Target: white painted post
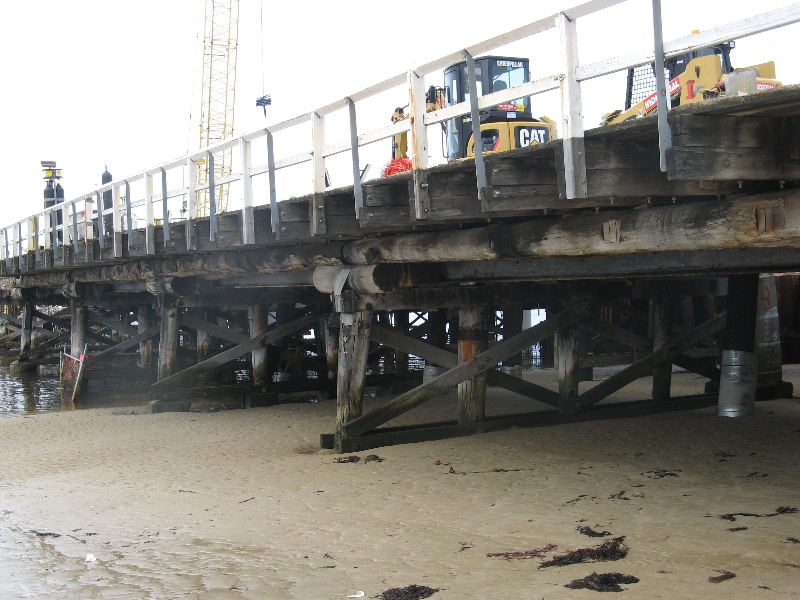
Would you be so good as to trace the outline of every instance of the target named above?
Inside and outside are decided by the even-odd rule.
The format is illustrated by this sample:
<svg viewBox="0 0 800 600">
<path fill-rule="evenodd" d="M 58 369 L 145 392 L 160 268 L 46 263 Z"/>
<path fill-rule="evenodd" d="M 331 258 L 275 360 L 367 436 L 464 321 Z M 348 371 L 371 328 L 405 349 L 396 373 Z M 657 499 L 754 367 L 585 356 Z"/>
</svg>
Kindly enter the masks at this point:
<svg viewBox="0 0 800 600">
<path fill-rule="evenodd" d="M 144 177 L 145 189 L 146 223 L 146 254 L 155 254 L 155 233 L 153 198 L 153 176 L 151 172 L 146 172 Z"/>
<path fill-rule="evenodd" d="M 27 218 L 27 228 L 26 251 L 31 252 L 36 250 L 38 246 L 38 235 L 37 216 L 32 216 Z"/>
<path fill-rule="evenodd" d="M 86 244 L 90 243 L 94 236 L 93 227 L 91 219 L 92 209 L 92 200 L 88 197 L 84 197 L 83 200 L 84 205 L 83 212 L 83 238 Z"/>
<path fill-rule="evenodd" d="M 561 104 L 562 120 L 561 124 L 564 159 L 565 178 L 567 199 L 587 197 L 588 193 L 586 174 L 582 105 L 580 85 L 576 77 L 576 70 L 578 66 L 578 51 L 575 21 L 570 21 L 563 12 L 556 17 L 556 22 L 562 47 L 562 57 L 563 78 L 561 82 Z"/>
<path fill-rule="evenodd" d="M 51 213 L 43 212 L 41 217 L 41 221 L 43 228 L 43 247 L 45 251 L 49 251 L 51 249 L 52 239 L 51 241 L 53 226 Z"/>
<path fill-rule="evenodd" d="M 123 253 L 122 240 L 122 229 L 123 231 L 120 207 L 120 186 L 112 182 L 112 205 L 113 211 L 112 215 L 113 223 L 113 254 L 115 258 L 122 257 Z"/>
<path fill-rule="evenodd" d="M 312 141 L 312 159 L 313 197 L 311 229 L 312 236 L 326 233 L 326 222 L 324 204 L 324 194 L 326 187 L 325 159 L 323 153 L 325 137 L 324 122 L 324 117 L 315 112 L 311 112 Z"/>
<path fill-rule="evenodd" d="M 21 223 L 17 222 L 14 226 L 13 237 L 13 251 L 15 256 L 19 258 L 22 254 L 21 247 Z"/>
<path fill-rule="evenodd" d="M 241 159 L 243 198 L 242 221 L 242 243 L 246 245 L 255 244 L 254 218 L 253 209 L 253 189 L 251 171 L 252 164 L 251 149 L 251 142 L 241 137 L 239 140 Z"/>
<path fill-rule="evenodd" d="M 410 129 L 414 190 L 414 198 L 415 218 L 420 219 L 428 219 L 430 215 L 430 201 L 428 192 L 427 175 L 424 171 L 428 166 L 428 150 L 427 129 L 424 123 L 424 117 L 426 110 L 424 77 L 420 77 L 414 70 L 408 72 L 407 79 L 409 90 Z"/>
<path fill-rule="evenodd" d="M 198 166 L 196 161 L 189 156 L 186 161 L 187 173 L 187 185 L 188 219 L 186 223 L 186 246 L 188 250 L 197 250 L 197 238 L 196 234 L 195 223 L 197 216 L 197 178 Z"/>
<path fill-rule="evenodd" d="M 57 216 L 54 228 L 57 229 L 60 227 L 62 235 L 60 245 L 65 247 L 68 243 L 69 237 L 68 233 L 69 231 L 68 223 L 69 225 L 69 215 L 68 204 L 65 202 L 61 202 L 58 209 L 61 215 L 61 224 L 59 227 Z M 62 254 L 62 258 L 66 261 L 66 253 L 65 250 Z"/>
</svg>

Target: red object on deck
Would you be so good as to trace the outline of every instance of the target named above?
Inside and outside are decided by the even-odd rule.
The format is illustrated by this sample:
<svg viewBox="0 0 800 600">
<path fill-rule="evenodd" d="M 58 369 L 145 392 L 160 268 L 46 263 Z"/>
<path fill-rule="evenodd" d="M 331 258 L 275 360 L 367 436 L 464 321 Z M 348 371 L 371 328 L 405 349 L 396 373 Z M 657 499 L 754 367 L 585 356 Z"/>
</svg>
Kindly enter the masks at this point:
<svg viewBox="0 0 800 600">
<path fill-rule="evenodd" d="M 381 177 L 388 177 L 402 172 L 412 170 L 412 161 L 408 158 L 396 158 L 387 163 L 381 171 Z"/>
</svg>

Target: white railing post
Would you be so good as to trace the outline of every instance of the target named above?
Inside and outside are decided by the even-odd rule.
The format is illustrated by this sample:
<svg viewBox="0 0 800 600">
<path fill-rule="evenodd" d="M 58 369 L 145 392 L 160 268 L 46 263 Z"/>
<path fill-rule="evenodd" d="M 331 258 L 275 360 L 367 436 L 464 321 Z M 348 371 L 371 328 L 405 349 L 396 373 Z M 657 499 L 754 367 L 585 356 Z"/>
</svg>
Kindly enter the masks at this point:
<svg viewBox="0 0 800 600">
<path fill-rule="evenodd" d="M 105 211 L 103 198 L 100 192 L 95 192 L 95 198 L 97 202 L 97 207 L 96 211 L 97 215 L 97 226 L 99 246 L 101 257 L 105 248 L 105 232 L 104 213 Z"/>
<path fill-rule="evenodd" d="M 187 250 L 197 250 L 197 245 L 196 225 L 197 211 L 197 180 L 198 166 L 196 160 L 190 157 L 186 159 L 187 175 L 187 203 L 188 219 L 186 223 L 186 244 Z"/>
<path fill-rule="evenodd" d="M 561 122 L 566 190 L 566 199 L 585 198 L 588 194 L 586 172 L 585 151 L 581 93 L 580 84 L 576 77 L 576 70 L 578 66 L 578 55 L 576 22 L 569 19 L 563 12 L 556 16 L 556 23 L 562 47 L 561 52 L 563 78 L 561 82 Z"/>
<path fill-rule="evenodd" d="M 147 171 L 144 176 L 145 190 L 146 222 L 146 254 L 155 254 L 155 229 L 154 218 L 153 195 L 153 174 Z"/>
<path fill-rule="evenodd" d="M 324 126 L 324 117 L 316 112 L 311 112 L 312 146 L 313 201 L 311 215 L 311 235 L 317 235 L 327 233 L 324 201 L 324 194 L 326 187 L 326 172 L 324 150 L 325 133 Z"/>
<path fill-rule="evenodd" d="M 112 199 L 113 211 L 112 215 L 113 223 L 113 254 L 115 258 L 123 257 L 122 236 L 122 223 L 120 207 L 121 196 L 120 192 L 120 188 L 118 184 L 112 182 Z"/>
<path fill-rule="evenodd" d="M 52 222 L 52 214 L 44 211 L 41 214 L 41 222 L 43 230 L 42 232 L 43 238 L 43 248 L 45 252 L 50 251 L 52 242 L 51 238 L 53 229 Z"/>
<path fill-rule="evenodd" d="M 32 216 L 27 218 L 27 238 L 26 251 L 30 252 L 38 250 L 38 220 L 36 216 Z"/>
<path fill-rule="evenodd" d="M 13 242 L 14 254 L 18 259 L 22 256 L 21 235 L 21 223 L 17 222 L 14 226 L 13 236 L 14 234 Z M 19 261 L 18 266 L 19 268 Z"/>
<path fill-rule="evenodd" d="M 3 228 L 5 229 L 0 230 L 0 235 L 2 235 L 2 245 L 0 245 L 0 259 L 7 265 L 9 257 L 7 235 L 7 229 Z"/>
<path fill-rule="evenodd" d="M 408 71 L 407 81 L 409 92 L 410 130 L 414 192 L 415 218 L 420 219 L 430 219 L 430 200 L 428 192 L 427 175 L 426 170 L 428 166 L 428 151 L 427 128 L 424 122 L 426 110 L 424 77 L 419 76 L 415 71 Z"/>
<path fill-rule="evenodd" d="M 242 137 L 239 141 L 241 160 L 241 172 L 243 195 L 243 204 L 241 221 L 242 225 L 242 244 L 249 245 L 255 243 L 255 237 L 253 205 L 253 188 L 251 172 L 252 165 L 251 146 L 251 142 Z"/>
</svg>

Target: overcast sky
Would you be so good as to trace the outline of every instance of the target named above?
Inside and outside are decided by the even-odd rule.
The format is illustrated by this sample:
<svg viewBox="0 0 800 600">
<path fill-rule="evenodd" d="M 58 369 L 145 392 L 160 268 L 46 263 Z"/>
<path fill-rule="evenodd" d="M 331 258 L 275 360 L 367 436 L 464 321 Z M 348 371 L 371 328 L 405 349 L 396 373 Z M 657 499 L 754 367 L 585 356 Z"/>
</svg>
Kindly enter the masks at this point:
<svg viewBox="0 0 800 600">
<path fill-rule="evenodd" d="M 138 0 L 134 2 L 39 0 L 3 3 L 0 25 L 6 49 L 0 59 L 1 88 L 0 107 L 5 122 L 2 155 L 4 186 L 1 219 L 3 226 L 41 209 L 43 185 L 40 160 L 56 160 L 63 173 L 67 200 L 96 188 L 106 164 L 116 180 L 195 150 L 200 133 L 190 119 L 199 112 L 199 68 L 202 0 Z M 239 135 L 309 111 L 456 50 L 575 4 L 581 0 L 496 3 L 468 0 L 455 3 L 396 3 L 354 0 L 263 3 L 263 36 L 261 26 L 262 0 L 241 0 L 235 120 L 235 131 Z M 632 0 L 579 21 L 580 63 L 586 63 L 652 46 L 650 0 Z M 713 0 L 664 0 L 664 36 L 668 40 L 793 3 L 784 0 L 730 1 L 723 4 Z M 775 59 L 778 77 L 785 83 L 800 83 L 796 44 L 800 28 L 796 25 L 739 41 L 733 55 L 734 67 Z M 585 126 L 597 125 L 602 115 L 624 104 L 624 74 L 583 85 Z M 530 57 L 534 75 L 556 72 L 554 34 L 496 52 Z M 407 102 L 407 93 L 401 88 L 378 100 L 387 104 L 359 107 L 360 132 L 387 125 L 394 106 Z M 374 177 L 390 156 L 390 141 L 365 153 L 361 164 L 372 163 Z M 557 97 L 534 99 L 534 112 L 557 118 Z M 273 96 L 266 120 L 254 102 L 263 90 Z M 333 173 L 334 185 L 347 185 L 348 169 Z M 441 161 L 437 133 L 429 142 L 432 157 Z M 297 192 L 295 188 L 279 182 L 278 198 Z M 327 143 L 339 142 L 333 120 L 327 135 Z M 296 153 L 275 147 L 279 157 Z M 295 135 L 306 145 L 307 131 Z M 300 172 L 301 187 L 309 180 Z"/>
</svg>

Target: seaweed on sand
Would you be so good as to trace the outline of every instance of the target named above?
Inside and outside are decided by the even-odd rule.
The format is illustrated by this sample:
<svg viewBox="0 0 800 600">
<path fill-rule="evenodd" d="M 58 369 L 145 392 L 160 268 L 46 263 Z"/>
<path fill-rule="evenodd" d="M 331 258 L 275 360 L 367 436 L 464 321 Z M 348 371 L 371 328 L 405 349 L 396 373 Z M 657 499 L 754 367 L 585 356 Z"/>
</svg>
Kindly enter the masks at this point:
<svg viewBox="0 0 800 600">
<path fill-rule="evenodd" d="M 527 559 L 541 557 L 546 553 L 554 550 L 557 546 L 554 544 L 550 544 L 540 548 L 535 548 L 531 550 L 503 552 L 499 553 L 491 553 L 487 554 L 487 557 L 500 557 L 510 561 L 516 559 Z"/>
<path fill-rule="evenodd" d="M 429 597 L 440 590 L 437 588 L 433 588 L 413 584 L 403 588 L 393 588 L 385 591 L 375 598 L 379 600 L 421 600 Z"/>
<path fill-rule="evenodd" d="M 563 554 L 554 556 L 551 560 L 543 562 L 539 567 L 540 568 L 555 566 L 562 566 L 579 563 L 592 562 L 599 562 L 620 560 L 626 556 L 628 552 L 628 547 L 623 543 L 625 538 L 622 536 L 607 541 L 599 546 L 589 548 L 585 548 L 567 552 Z"/>
<path fill-rule="evenodd" d="M 577 579 L 564 586 L 571 589 L 584 589 L 601 592 L 619 592 L 624 591 L 619 584 L 623 583 L 627 584 L 636 583 L 640 580 L 636 577 L 615 572 L 599 574 L 595 572 L 581 579 Z"/>
</svg>

